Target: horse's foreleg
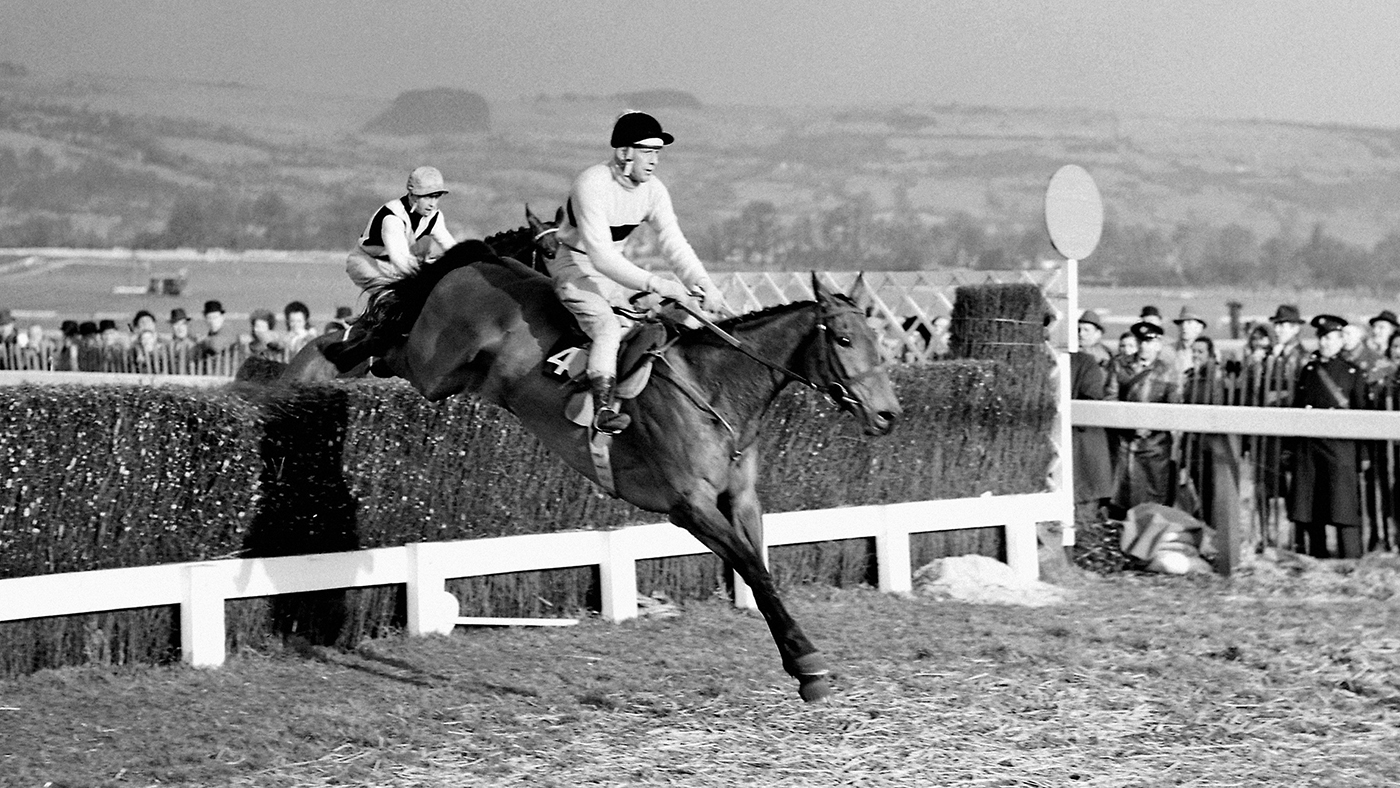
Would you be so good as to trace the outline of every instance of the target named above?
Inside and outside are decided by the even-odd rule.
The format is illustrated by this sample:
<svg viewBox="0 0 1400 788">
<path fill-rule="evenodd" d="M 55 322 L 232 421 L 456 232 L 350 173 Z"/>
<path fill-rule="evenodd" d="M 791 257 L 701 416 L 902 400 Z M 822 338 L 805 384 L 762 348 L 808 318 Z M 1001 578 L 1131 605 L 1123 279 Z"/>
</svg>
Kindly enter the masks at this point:
<svg viewBox="0 0 1400 788">
<path fill-rule="evenodd" d="M 761 554 L 736 522 L 731 522 L 715 504 L 689 500 L 674 507 L 669 515 L 672 522 L 687 530 L 736 571 L 752 591 L 759 610 L 765 619 L 781 656 L 784 669 L 801 683 L 799 694 L 807 702 L 819 700 L 828 696 L 831 690 L 826 678 L 828 670 L 824 659 L 787 610 L 778 593 L 771 575 L 761 559 Z M 751 503 L 730 497 L 729 510 L 744 509 L 747 514 L 761 515 L 755 496 Z"/>
</svg>

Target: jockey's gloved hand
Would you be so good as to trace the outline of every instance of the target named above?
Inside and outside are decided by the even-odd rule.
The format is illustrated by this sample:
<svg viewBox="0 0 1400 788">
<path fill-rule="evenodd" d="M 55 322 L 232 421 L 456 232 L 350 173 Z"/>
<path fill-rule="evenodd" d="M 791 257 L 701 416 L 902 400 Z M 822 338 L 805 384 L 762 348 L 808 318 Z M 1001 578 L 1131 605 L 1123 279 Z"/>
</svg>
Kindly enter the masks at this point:
<svg viewBox="0 0 1400 788">
<path fill-rule="evenodd" d="M 685 286 L 673 280 L 663 278 L 653 274 L 647 281 L 647 290 L 665 299 L 682 302 L 689 301 L 692 297 L 690 293 Z"/>
<path fill-rule="evenodd" d="M 719 287 L 711 279 L 705 278 L 695 283 L 692 287 L 692 293 L 701 300 L 705 311 L 717 314 L 732 314 Z"/>
</svg>

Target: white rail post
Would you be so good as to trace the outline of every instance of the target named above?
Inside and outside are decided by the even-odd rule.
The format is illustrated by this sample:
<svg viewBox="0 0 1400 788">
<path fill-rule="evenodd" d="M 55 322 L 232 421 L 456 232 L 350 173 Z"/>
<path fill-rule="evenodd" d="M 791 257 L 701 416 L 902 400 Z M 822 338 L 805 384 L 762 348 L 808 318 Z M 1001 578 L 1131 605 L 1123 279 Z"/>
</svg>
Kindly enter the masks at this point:
<svg viewBox="0 0 1400 788">
<path fill-rule="evenodd" d="M 444 590 L 446 577 L 441 568 L 437 566 L 432 554 L 432 545 L 428 543 L 411 543 L 405 545 L 407 568 L 406 593 L 407 603 L 407 629 L 411 636 L 424 636 L 439 630 L 438 611 L 437 605 Z"/>
<path fill-rule="evenodd" d="M 878 508 L 882 521 L 881 531 L 876 537 L 875 545 L 879 588 L 884 593 L 912 593 L 912 578 L 910 536 L 907 523 L 897 522 L 889 515 L 887 507 L 882 506 Z"/>
<path fill-rule="evenodd" d="M 604 619 L 616 622 L 638 617 L 636 554 L 634 540 L 625 528 L 613 531 L 603 532 L 605 555 L 599 566 L 602 613 Z"/>
<path fill-rule="evenodd" d="M 757 610 L 758 606 L 752 590 L 737 572 L 732 572 L 733 580 L 733 603 L 736 608 L 750 610 Z M 763 530 L 763 542 L 760 552 L 760 557 L 765 567 L 769 567 L 769 553 L 766 538 L 766 526 Z"/>
<path fill-rule="evenodd" d="M 196 667 L 217 667 L 223 665 L 225 658 L 225 590 L 221 573 L 215 564 L 191 564 L 185 568 L 183 595 L 180 612 L 182 661 Z"/>
<path fill-rule="evenodd" d="M 1034 519 L 1028 518 L 1007 522 L 1005 526 L 1005 541 L 1008 566 L 1018 577 L 1029 580 L 1039 579 L 1038 543 L 1036 523 Z"/>
<path fill-rule="evenodd" d="M 1068 354 L 1057 354 L 1057 413 L 1054 424 L 1057 458 L 1052 461 L 1051 485 L 1061 499 L 1060 507 L 1064 513 L 1062 521 L 1062 548 L 1073 548 L 1076 543 L 1073 454 L 1071 360 Z M 1074 339 L 1077 346 L 1077 335 Z"/>
</svg>

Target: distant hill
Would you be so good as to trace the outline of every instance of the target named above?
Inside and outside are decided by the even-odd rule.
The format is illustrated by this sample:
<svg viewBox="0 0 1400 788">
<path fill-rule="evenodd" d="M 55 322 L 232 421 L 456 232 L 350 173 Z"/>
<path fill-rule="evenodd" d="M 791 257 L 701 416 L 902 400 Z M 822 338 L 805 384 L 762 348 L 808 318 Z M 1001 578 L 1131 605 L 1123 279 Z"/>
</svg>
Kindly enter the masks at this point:
<svg viewBox="0 0 1400 788">
<path fill-rule="evenodd" d="M 449 134 L 490 130 L 490 112 L 486 100 L 480 95 L 470 91 L 448 88 L 425 89 L 402 92 L 388 109 L 364 125 L 364 132 L 402 135 L 427 134 Z"/>
<path fill-rule="evenodd" d="M 679 90 L 658 89 L 654 90 L 620 93 L 612 95 L 614 99 L 627 107 L 648 110 L 655 110 L 676 108 L 681 109 L 699 109 L 703 106 L 696 97 L 688 92 Z"/>
<path fill-rule="evenodd" d="M 406 92 L 387 106 L 360 96 L 310 94 L 279 88 L 169 80 L 35 76 L 16 63 L 0 81 L 0 243 L 169 244 L 172 213 L 182 204 L 182 228 L 212 245 L 298 244 L 343 249 L 379 203 L 400 191 L 408 169 L 431 162 L 455 185 L 442 207 L 458 237 L 481 236 L 522 224 L 524 203 L 552 212 L 581 168 L 607 157 L 607 134 L 618 111 L 631 107 L 653 111 L 678 141 L 665 152 L 660 170 L 692 241 L 735 265 L 766 265 L 779 241 L 794 265 L 817 259 L 860 266 L 873 246 L 900 246 L 894 265 L 1025 265 L 1047 252 L 1039 230 L 1045 185 L 1058 166 L 1076 162 L 1090 171 L 1102 192 L 1110 226 L 1100 252 L 1083 267 L 1085 276 L 1110 276 L 1112 268 L 1141 260 L 1178 278 L 1225 269 L 1247 256 L 1245 277 L 1292 265 L 1292 280 L 1310 275 L 1296 260 L 1300 243 L 1315 259 L 1312 270 L 1351 265 L 1357 251 L 1383 247 L 1396 261 L 1373 270 L 1400 272 L 1400 130 L 1237 120 L 1187 119 L 1071 109 L 1007 108 L 929 103 L 833 107 L 761 107 L 702 104 L 684 91 L 656 90 L 597 96 L 540 96 L 488 103 L 473 92 L 442 88 Z"/>
</svg>

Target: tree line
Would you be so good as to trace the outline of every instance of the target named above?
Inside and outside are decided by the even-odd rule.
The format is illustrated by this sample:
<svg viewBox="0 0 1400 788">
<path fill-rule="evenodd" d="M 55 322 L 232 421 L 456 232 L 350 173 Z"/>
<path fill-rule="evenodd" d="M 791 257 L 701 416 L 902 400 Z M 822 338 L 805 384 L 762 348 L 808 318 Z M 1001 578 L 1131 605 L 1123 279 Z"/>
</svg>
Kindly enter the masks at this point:
<svg viewBox="0 0 1400 788">
<path fill-rule="evenodd" d="M 313 203 L 294 202 L 273 189 L 250 195 L 219 188 L 180 189 L 170 204 L 138 227 L 128 222 L 99 228 L 75 219 L 71 210 L 93 196 L 82 184 L 103 183 L 105 194 L 121 188 L 137 194 L 152 192 L 146 177 L 91 159 L 72 171 L 61 168 L 37 148 L 22 155 L 0 146 L 0 208 L 19 219 L 0 225 L 0 246 L 199 248 L 313 250 L 349 248 L 382 196 L 360 187 L 330 188 Z M 822 210 L 790 213 L 767 201 L 748 202 L 733 216 L 708 222 L 687 216 L 684 223 L 699 254 L 719 268 L 733 270 L 910 270 L 941 269 L 1008 270 L 1032 268 L 1057 257 L 1038 214 L 1015 221 L 957 212 L 936 218 L 909 206 L 882 210 L 868 196 L 849 196 Z M 1080 266 L 1084 278 L 1122 285 L 1193 285 L 1226 284 L 1370 288 L 1378 292 L 1400 289 L 1400 229 L 1368 247 L 1331 234 L 1323 223 L 1285 228 L 1266 238 L 1248 226 L 1191 220 L 1167 227 L 1126 224 L 1108 220 L 1097 251 Z"/>
</svg>

